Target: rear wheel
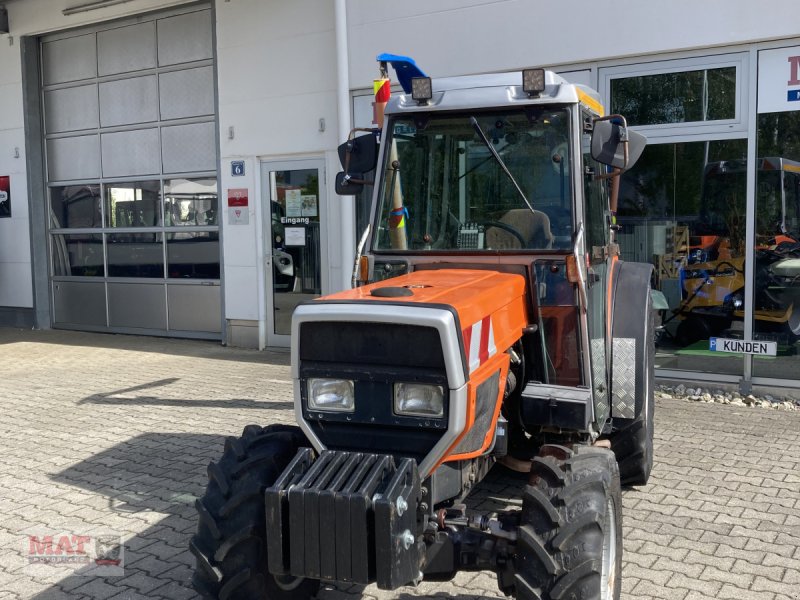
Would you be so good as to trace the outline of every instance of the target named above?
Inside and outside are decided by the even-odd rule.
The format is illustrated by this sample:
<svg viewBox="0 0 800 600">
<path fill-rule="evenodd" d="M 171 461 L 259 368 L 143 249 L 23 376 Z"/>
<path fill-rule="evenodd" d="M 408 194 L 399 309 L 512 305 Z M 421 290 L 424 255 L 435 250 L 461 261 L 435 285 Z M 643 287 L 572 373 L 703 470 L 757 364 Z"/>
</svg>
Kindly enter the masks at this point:
<svg viewBox="0 0 800 600">
<path fill-rule="evenodd" d="M 298 448 L 309 445 L 298 427 L 279 425 L 265 427 L 248 425 L 240 438 L 227 438 L 222 459 L 217 463 L 211 463 L 208 468 L 209 482 L 204 496 L 196 502 L 199 520 L 197 533 L 190 543 L 190 549 L 196 557 L 196 568 L 192 582 L 197 591 L 207 598 L 226 600 L 255 600 L 267 598 L 271 600 L 299 600 L 313 597 L 319 587 L 319 582 L 300 578 L 273 576 L 267 569 L 266 545 L 267 527 L 265 520 L 264 490 L 273 483 L 296 453 Z"/>
<path fill-rule="evenodd" d="M 620 595 L 622 547 L 621 493 L 617 463 L 613 453 L 603 448 L 582 446 L 571 449 L 561 446 L 545 445 L 532 463 L 530 484 L 525 488 L 515 561 L 514 596 L 524 600 L 542 600 L 574 598 L 585 600 L 618 600 Z"/>
</svg>

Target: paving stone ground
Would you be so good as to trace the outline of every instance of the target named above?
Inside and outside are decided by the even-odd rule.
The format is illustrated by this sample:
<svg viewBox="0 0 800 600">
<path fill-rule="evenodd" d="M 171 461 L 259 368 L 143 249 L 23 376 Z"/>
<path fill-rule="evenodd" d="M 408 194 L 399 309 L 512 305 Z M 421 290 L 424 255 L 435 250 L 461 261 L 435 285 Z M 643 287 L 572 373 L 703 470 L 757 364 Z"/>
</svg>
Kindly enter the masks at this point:
<svg viewBox="0 0 800 600">
<path fill-rule="evenodd" d="M 205 490 L 207 462 L 220 456 L 225 436 L 238 435 L 247 423 L 292 422 L 288 353 L 239 350 L 204 342 L 66 332 L 0 329 L 0 599 L 196 598 L 189 585 L 193 559 L 186 549 L 196 525 L 193 500 Z M 713 598 L 743 600 L 800 600 L 800 413 L 696 403 L 666 398 L 656 401 L 656 458 L 651 483 L 644 489 L 624 491 L 624 544 L 623 599 L 703 600 Z M 30 531 L 80 534 L 121 533 L 125 538 L 124 576 L 99 577 L 80 570 L 27 564 Z M 319 594 L 322 600 L 345 598 L 466 598 L 500 597 L 490 573 L 462 573 L 449 583 L 429 583 L 388 593 L 373 588 L 326 588 Z M 511 477 L 492 473 L 470 504 L 478 510 L 512 503 L 519 483 Z"/>
</svg>

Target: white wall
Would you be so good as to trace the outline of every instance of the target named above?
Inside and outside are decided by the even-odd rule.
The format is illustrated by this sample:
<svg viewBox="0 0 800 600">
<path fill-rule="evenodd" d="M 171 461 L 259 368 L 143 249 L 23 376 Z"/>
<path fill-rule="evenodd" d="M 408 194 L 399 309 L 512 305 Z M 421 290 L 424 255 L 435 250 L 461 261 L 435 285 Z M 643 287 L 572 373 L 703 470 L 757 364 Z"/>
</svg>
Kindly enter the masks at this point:
<svg viewBox="0 0 800 600">
<path fill-rule="evenodd" d="M 583 0 L 563 0 L 556 3 L 532 0 L 405 0 L 399 3 L 369 0 L 348 0 L 351 88 L 370 87 L 377 70 L 374 58 L 378 53 L 387 52 L 412 56 L 425 72 L 433 77 L 517 69 L 530 66 L 554 66 L 609 59 L 790 37 L 800 34 L 796 0 L 772 0 L 766 3 L 749 0 L 672 0 L 658 3 L 640 0 L 603 0 L 589 4 Z"/>
<path fill-rule="evenodd" d="M 320 213 L 330 235 L 323 239 L 323 292 L 341 289 L 343 276 L 337 232 L 341 229 L 337 199 L 333 192 L 333 177 L 339 168 L 335 150 L 337 145 L 336 64 L 333 2 L 314 0 L 235 0 L 216 3 L 217 59 L 218 68 L 221 178 L 224 199 L 228 188 L 248 188 L 250 201 L 250 225 L 223 226 L 224 246 L 226 319 L 265 320 L 266 308 L 263 261 L 264 247 L 271 240 L 262 238 L 268 190 L 262 190 L 259 168 L 260 161 L 315 157 L 324 158 L 327 169 L 327 203 Z M 246 177 L 232 177 L 230 164 L 233 159 L 246 161 Z M 319 121 L 325 119 L 326 131 L 319 132 Z M 231 126 L 235 136 L 228 140 Z"/>
</svg>

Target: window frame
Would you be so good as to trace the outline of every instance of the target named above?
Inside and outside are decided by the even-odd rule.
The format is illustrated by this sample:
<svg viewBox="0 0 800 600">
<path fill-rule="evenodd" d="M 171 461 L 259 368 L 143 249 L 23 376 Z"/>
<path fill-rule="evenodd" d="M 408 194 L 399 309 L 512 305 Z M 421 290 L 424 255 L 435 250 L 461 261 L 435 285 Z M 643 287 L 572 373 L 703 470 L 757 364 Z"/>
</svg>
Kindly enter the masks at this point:
<svg viewBox="0 0 800 600">
<path fill-rule="evenodd" d="M 644 134 L 653 143 L 676 137 L 696 139 L 713 135 L 736 137 L 747 137 L 748 126 L 749 102 L 748 96 L 749 84 L 749 52 L 733 53 L 690 58 L 638 63 L 600 68 L 598 75 L 599 92 L 607 106 L 611 107 L 611 84 L 613 80 L 664 74 L 707 70 L 730 67 L 736 68 L 735 99 L 735 117 L 731 119 L 708 121 L 695 121 L 632 126 L 632 128 Z"/>
</svg>

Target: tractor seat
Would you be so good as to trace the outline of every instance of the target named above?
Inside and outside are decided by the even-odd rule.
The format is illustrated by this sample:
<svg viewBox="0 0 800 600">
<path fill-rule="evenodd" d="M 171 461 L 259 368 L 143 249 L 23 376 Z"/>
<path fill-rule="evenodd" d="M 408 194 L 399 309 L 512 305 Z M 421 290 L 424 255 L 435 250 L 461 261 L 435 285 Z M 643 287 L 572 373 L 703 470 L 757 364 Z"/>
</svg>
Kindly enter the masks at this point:
<svg viewBox="0 0 800 600">
<path fill-rule="evenodd" d="M 526 241 L 524 248 L 541 249 L 548 249 L 552 248 L 554 237 L 551 231 L 550 220 L 546 213 L 536 210 L 532 211 L 526 208 L 508 210 L 498 221 L 507 225 L 519 233 Z M 518 237 L 503 228 L 495 226 L 488 226 L 485 235 L 486 244 L 488 248 L 501 250 L 510 249 L 519 249 L 523 248 Z"/>
</svg>

